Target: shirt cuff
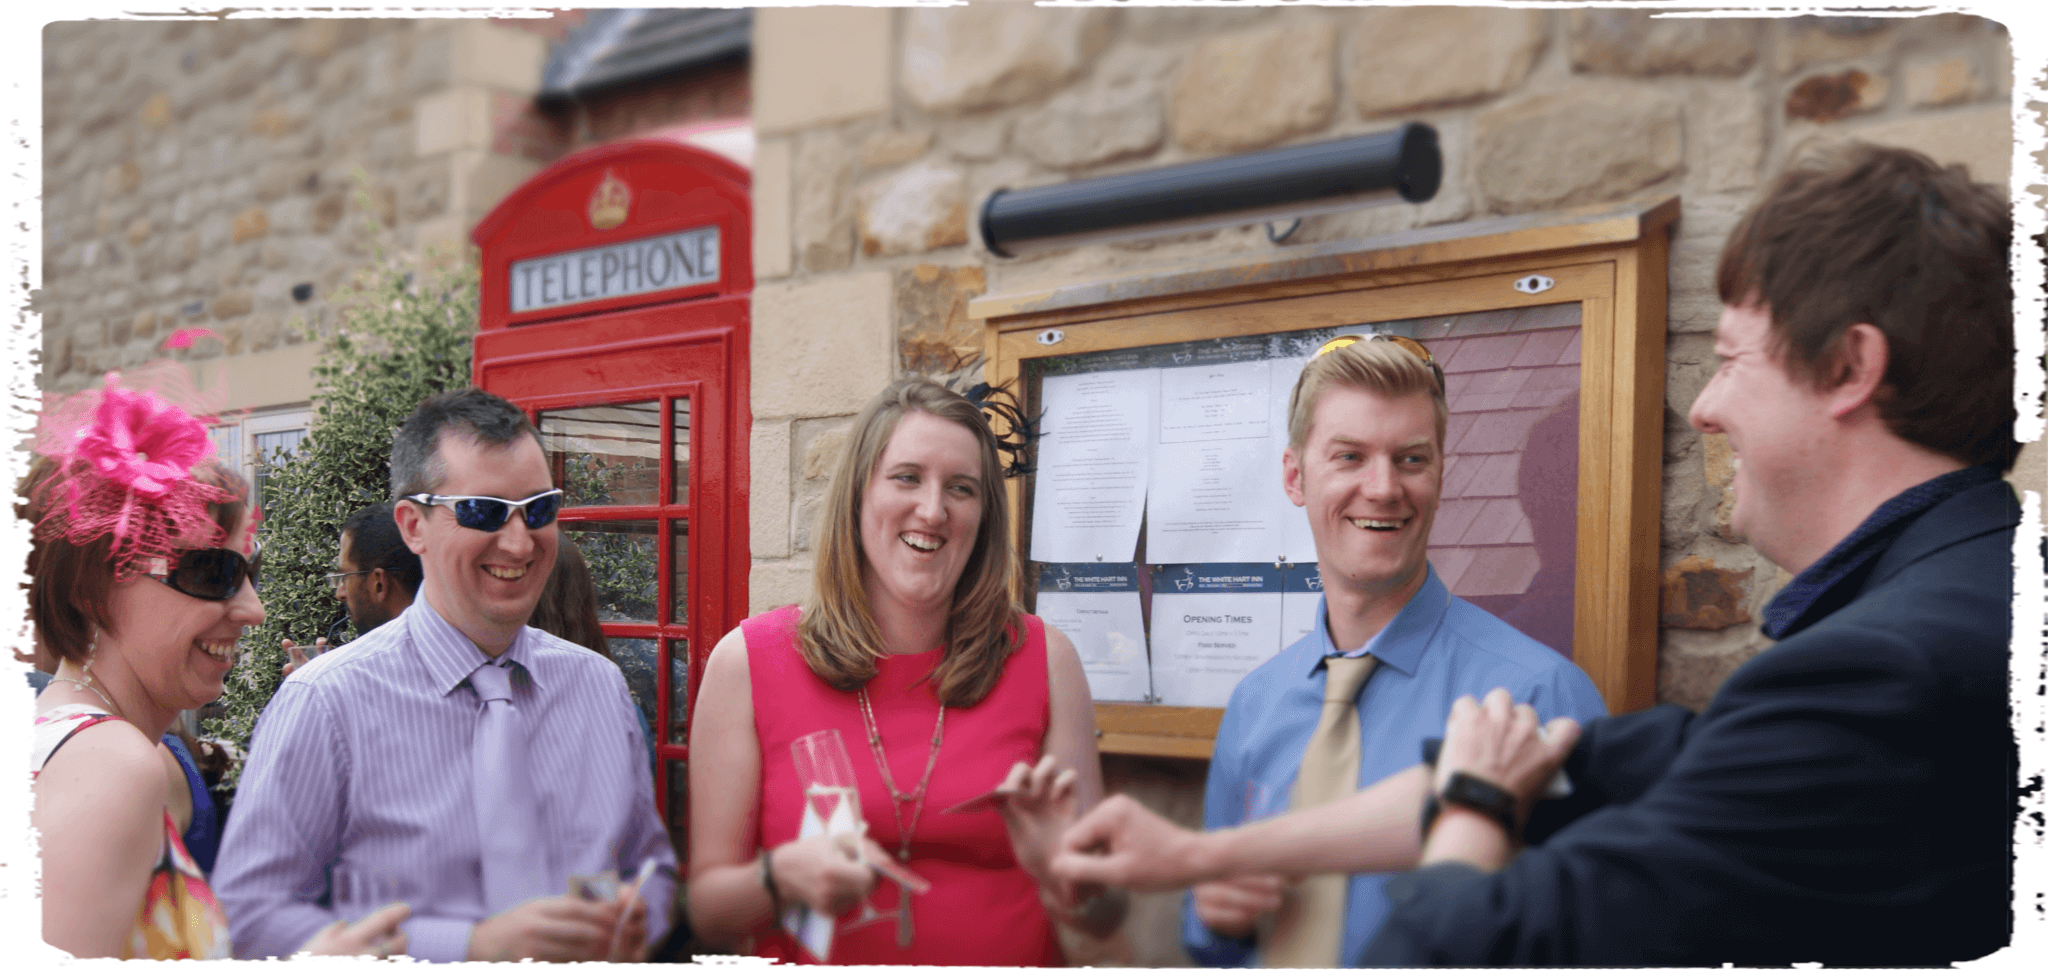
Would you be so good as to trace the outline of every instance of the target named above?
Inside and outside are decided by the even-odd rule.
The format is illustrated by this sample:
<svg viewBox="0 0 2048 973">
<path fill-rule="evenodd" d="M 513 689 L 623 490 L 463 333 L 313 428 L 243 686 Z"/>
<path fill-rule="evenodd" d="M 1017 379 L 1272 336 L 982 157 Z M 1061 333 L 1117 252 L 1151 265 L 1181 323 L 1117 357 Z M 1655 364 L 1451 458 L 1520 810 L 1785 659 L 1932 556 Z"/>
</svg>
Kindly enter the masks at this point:
<svg viewBox="0 0 2048 973">
<path fill-rule="evenodd" d="M 460 962 L 466 959 L 470 936 L 476 924 L 464 920 L 441 917 L 422 917 L 416 916 L 402 923 L 401 928 L 405 931 L 408 941 L 407 955 L 431 962 Z"/>
</svg>

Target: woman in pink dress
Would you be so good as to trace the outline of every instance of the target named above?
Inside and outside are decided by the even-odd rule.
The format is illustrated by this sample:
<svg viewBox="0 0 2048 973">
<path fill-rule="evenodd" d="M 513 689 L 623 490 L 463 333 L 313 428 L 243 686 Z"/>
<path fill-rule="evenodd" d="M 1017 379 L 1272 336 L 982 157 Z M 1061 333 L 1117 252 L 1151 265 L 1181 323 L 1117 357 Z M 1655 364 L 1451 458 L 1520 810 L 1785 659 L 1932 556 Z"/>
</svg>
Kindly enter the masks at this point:
<svg viewBox="0 0 2048 973">
<path fill-rule="evenodd" d="M 38 639 L 59 661 L 50 685 L 39 695 L 31 767 L 34 824 L 41 836 L 44 941 L 81 958 L 229 958 L 227 921 L 166 808 L 166 769 L 156 745 L 180 709 L 196 709 L 220 696 L 243 630 L 265 618 L 253 579 L 253 514 L 244 480 L 210 458 L 212 444 L 201 422 L 151 393 L 131 391 L 110 375 L 106 386 L 46 408 L 37 440 L 38 458 L 21 488 L 20 514 L 35 527 L 29 562 L 30 617 Z M 335 925 L 315 935 L 304 947 L 314 953 L 387 955 L 404 950 L 405 905 L 393 905 L 351 926 Z"/>
<path fill-rule="evenodd" d="M 689 903 L 693 929 L 702 939 L 789 961 L 845 964 L 1064 965 L 1055 920 L 1098 938 L 1115 933 L 1123 900 L 1111 894 L 1077 896 L 1055 883 L 1046 866 L 1061 829 L 1101 795 L 1100 770 L 1086 676 L 1070 640 L 1019 608 L 1007 497 L 997 443 L 978 405 L 935 383 L 913 378 L 890 386 L 854 420 L 819 523 L 813 598 L 749 619 L 717 644 L 706 665 L 691 736 Z M 790 748 L 799 737 L 836 728 L 854 770 L 866 838 L 800 835 L 806 796 Z M 832 935 L 813 950 L 788 931 L 803 907 L 834 919 Z M 887 858 L 930 884 L 920 895 L 866 863 Z M 1007 797 L 956 814 L 950 810 L 1000 785 Z"/>
</svg>

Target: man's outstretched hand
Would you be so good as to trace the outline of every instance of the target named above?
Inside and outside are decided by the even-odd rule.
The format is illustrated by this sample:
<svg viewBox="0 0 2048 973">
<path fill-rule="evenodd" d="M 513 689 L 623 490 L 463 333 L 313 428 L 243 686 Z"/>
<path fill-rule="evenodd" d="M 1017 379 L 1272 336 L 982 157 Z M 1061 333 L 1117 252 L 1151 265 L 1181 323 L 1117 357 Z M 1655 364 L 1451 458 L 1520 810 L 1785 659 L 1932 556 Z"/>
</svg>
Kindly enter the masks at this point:
<svg viewBox="0 0 2048 973">
<path fill-rule="evenodd" d="M 1169 891 L 1184 888 L 1206 878 L 1199 865 L 1201 836 L 1179 827 L 1123 794 L 1108 797 L 1068 829 L 1050 866 L 1054 875 L 1069 886 L 1089 884 L 1139 891 Z"/>
</svg>

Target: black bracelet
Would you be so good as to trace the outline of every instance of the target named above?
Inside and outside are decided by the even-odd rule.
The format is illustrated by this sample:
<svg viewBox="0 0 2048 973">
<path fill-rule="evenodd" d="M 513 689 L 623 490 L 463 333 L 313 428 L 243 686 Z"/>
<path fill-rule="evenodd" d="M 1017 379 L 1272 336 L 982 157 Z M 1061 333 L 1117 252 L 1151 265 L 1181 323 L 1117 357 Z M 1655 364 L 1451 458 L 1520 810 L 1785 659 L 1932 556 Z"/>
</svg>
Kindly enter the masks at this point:
<svg viewBox="0 0 2048 973">
<path fill-rule="evenodd" d="M 758 859 L 761 882 L 771 901 L 771 911 L 779 915 L 782 910 L 782 906 L 777 886 L 772 871 L 772 849 L 764 849 Z"/>
</svg>

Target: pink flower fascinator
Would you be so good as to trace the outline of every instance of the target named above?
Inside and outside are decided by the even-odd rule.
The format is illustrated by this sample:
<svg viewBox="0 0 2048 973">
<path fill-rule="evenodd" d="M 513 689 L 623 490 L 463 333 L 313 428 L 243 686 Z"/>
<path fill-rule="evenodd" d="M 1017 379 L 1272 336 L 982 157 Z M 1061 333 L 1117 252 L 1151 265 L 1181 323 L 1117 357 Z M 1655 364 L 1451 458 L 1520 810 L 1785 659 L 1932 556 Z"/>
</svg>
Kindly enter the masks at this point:
<svg viewBox="0 0 2048 973">
<path fill-rule="evenodd" d="M 110 552 L 117 580 L 132 576 L 137 562 L 171 555 L 175 549 L 209 542 L 219 533 L 207 505 L 232 498 L 228 491 L 195 479 L 192 469 L 212 457 L 215 448 L 203 422 L 154 391 L 126 387 L 120 373 L 109 372 L 102 388 L 47 402 L 39 421 L 35 449 L 55 463 L 57 472 L 44 483 L 43 514 L 35 529 L 41 538 L 61 537 L 78 546 L 111 536 Z M 154 369 L 145 377 L 162 379 L 170 370 Z"/>
</svg>

